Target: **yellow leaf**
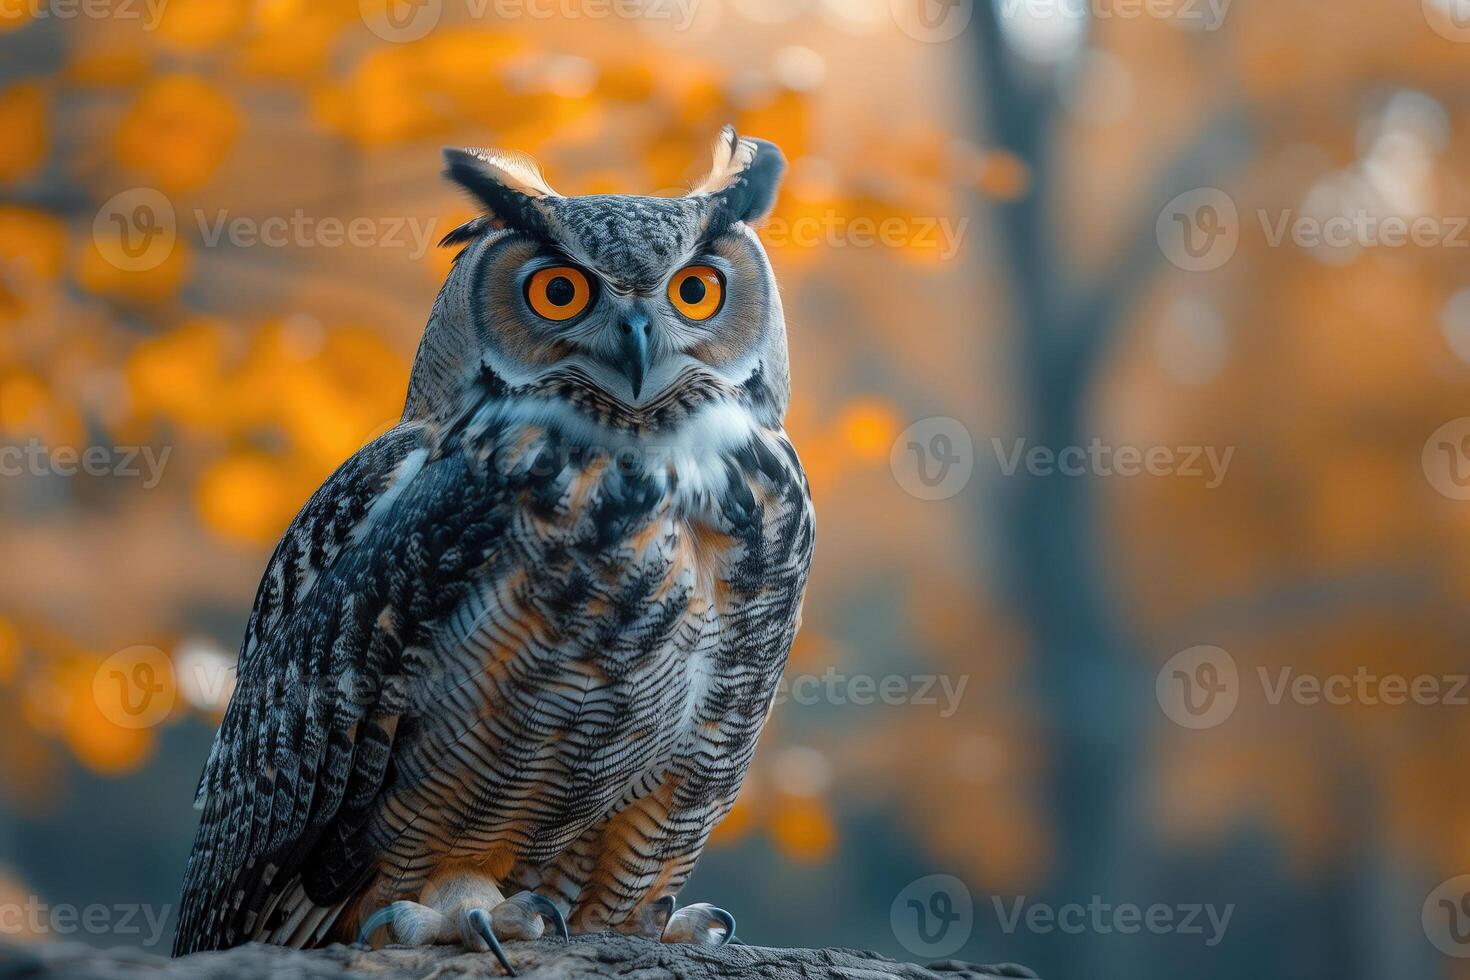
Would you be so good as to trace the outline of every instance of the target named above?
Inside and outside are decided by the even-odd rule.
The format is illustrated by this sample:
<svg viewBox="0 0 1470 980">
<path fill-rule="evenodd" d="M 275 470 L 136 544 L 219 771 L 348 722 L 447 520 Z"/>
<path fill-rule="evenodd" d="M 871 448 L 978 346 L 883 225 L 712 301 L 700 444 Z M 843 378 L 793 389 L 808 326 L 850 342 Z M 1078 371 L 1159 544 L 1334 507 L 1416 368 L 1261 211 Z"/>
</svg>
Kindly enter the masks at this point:
<svg viewBox="0 0 1470 980">
<path fill-rule="evenodd" d="M 5 34 L 17 31 L 31 23 L 34 18 L 34 11 L 38 8 L 33 0 L 0 0 L 0 34 Z"/>
<path fill-rule="evenodd" d="M 157 28 L 157 33 L 164 43 L 177 49 L 194 51 L 207 49 L 218 45 L 238 33 L 246 18 L 246 3 L 241 0 L 168 0 L 163 9 L 163 14 Z"/>
<path fill-rule="evenodd" d="M 208 181 L 232 147 L 240 126 L 239 110 L 227 96 L 200 78 L 187 75 L 170 75 L 155 80 L 142 92 L 125 117 L 113 141 L 120 164 L 144 176 L 164 192 L 190 190 Z"/>
<path fill-rule="evenodd" d="M 0 320 L 19 317 L 28 311 L 30 297 L 38 292 L 41 285 L 54 282 L 59 276 L 64 260 L 66 244 L 65 227 L 59 219 L 45 212 L 22 207 L 0 206 Z"/>
<path fill-rule="evenodd" d="M 53 668 L 55 688 L 60 700 L 61 736 L 81 763 L 94 771 L 107 775 L 120 775 L 135 769 L 148 759 L 154 745 L 154 735 L 149 728 L 124 728 L 108 718 L 96 696 L 94 686 L 98 669 L 103 665 L 103 657 L 68 658 Z"/>
<path fill-rule="evenodd" d="M 68 62 L 64 74 L 66 80 L 74 85 L 103 87 L 136 85 L 146 79 L 150 71 L 149 59 L 141 52 L 122 47 L 107 47 L 79 51 Z"/>
<path fill-rule="evenodd" d="M 21 657 L 21 645 L 19 633 L 13 623 L 4 617 L 0 617 L 0 683 L 12 683 L 17 676 Z"/>
<path fill-rule="evenodd" d="M 241 452 L 234 453 L 214 463 L 202 476 L 196 490 L 196 505 L 200 515 L 210 529 L 224 538 L 251 544 L 270 544 L 281 534 L 300 502 L 280 460 L 259 453 Z"/>
<path fill-rule="evenodd" d="M 41 85 L 27 82 L 14 85 L 0 93 L 0 181 L 17 181 L 29 175 L 44 159 L 48 143 L 48 107 Z"/>
<path fill-rule="evenodd" d="M 76 275 L 81 285 L 91 292 L 145 304 L 161 302 L 175 295 L 190 271 L 192 260 L 188 247 L 182 240 L 176 241 L 166 255 L 156 266 L 135 270 L 125 269 L 103 255 L 95 239 L 89 237 L 81 250 L 77 263 Z"/>
<path fill-rule="evenodd" d="M 772 818 L 770 830 L 781 850 L 795 860 L 805 863 L 817 863 L 827 858 L 836 846 L 836 827 L 823 804 L 818 800 L 807 798 L 798 798 L 785 801 L 778 806 Z"/>
<path fill-rule="evenodd" d="M 44 381 L 34 373 L 22 370 L 14 370 L 0 377 L 0 430 L 13 434 L 34 431 L 48 405 L 49 391 Z"/>
<path fill-rule="evenodd" d="M 65 226 L 55 215 L 31 208 L 0 205 L 0 263 L 15 263 L 25 275 L 37 280 L 53 281 L 59 276 L 64 261 L 66 246 Z"/>
<path fill-rule="evenodd" d="M 850 453 L 859 460 L 870 463 L 888 459 L 893 442 L 899 431 L 898 417 L 893 409 L 883 401 L 871 397 L 852 402 L 844 408 L 838 421 L 844 442 Z"/>
</svg>

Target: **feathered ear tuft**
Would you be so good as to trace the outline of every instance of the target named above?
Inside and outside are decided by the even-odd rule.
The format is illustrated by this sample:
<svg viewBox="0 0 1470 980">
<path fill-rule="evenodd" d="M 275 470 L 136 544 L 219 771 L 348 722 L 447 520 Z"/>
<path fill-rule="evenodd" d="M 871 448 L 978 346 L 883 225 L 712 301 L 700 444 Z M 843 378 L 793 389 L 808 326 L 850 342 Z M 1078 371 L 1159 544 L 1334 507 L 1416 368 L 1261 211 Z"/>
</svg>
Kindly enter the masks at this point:
<svg viewBox="0 0 1470 980">
<path fill-rule="evenodd" d="M 739 137 L 732 126 L 726 125 L 714 144 L 714 159 L 711 172 L 691 190 L 690 196 L 706 196 L 712 198 L 713 206 L 710 222 L 712 226 L 756 221 L 766 216 L 772 209 L 786 165 L 783 155 L 775 145 L 765 140 Z"/>
<path fill-rule="evenodd" d="M 446 148 L 443 153 L 446 165 L 445 176 L 461 186 L 486 207 L 494 221 L 517 230 L 543 236 L 546 231 L 546 218 L 536 202 L 543 198 L 557 196 L 555 191 L 547 184 L 534 161 L 524 155 L 473 148 L 462 149 Z"/>
</svg>

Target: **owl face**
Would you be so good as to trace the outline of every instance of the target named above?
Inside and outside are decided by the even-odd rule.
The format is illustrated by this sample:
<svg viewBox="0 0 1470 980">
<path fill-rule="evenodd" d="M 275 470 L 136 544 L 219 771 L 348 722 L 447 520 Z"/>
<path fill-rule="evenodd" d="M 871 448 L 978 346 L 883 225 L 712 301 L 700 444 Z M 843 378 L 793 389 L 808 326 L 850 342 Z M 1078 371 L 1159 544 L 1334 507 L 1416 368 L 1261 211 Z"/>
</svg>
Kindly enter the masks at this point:
<svg viewBox="0 0 1470 980">
<path fill-rule="evenodd" d="M 471 151 L 447 151 L 450 175 L 489 208 L 489 215 L 453 232 L 446 241 L 469 241 L 455 266 L 483 364 L 517 389 L 564 390 L 571 384 L 637 411 L 667 401 L 693 386 L 715 386 L 735 392 L 756 378 L 785 385 L 785 331 L 779 298 L 765 253 L 749 224 L 769 211 L 784 164 L 772 144 L 738 138 L 728 129 L 717 144 L 715 171 L 684 198 L 661 198 L 615 195 L 563 197 L 552 192 L 527 160 Z"/>
</svg>

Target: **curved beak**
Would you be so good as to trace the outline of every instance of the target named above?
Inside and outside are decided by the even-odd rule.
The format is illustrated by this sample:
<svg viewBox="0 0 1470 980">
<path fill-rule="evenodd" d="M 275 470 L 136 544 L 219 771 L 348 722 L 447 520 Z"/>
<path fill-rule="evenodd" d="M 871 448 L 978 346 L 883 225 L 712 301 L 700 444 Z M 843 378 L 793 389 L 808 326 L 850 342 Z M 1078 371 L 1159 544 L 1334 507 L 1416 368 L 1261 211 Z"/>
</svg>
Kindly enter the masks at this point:
<svg viewBox="0 0 1470 980">
<path fill-rule="evenodd" d="M 630 381 L 633 397 L 638 398 L 651 363 L 649 341 L 650 324 L 646 316 L 634 313 L 628 315 L 621 326 L 622 336 L 619 349 L 618 367 Z"/>
</svg>

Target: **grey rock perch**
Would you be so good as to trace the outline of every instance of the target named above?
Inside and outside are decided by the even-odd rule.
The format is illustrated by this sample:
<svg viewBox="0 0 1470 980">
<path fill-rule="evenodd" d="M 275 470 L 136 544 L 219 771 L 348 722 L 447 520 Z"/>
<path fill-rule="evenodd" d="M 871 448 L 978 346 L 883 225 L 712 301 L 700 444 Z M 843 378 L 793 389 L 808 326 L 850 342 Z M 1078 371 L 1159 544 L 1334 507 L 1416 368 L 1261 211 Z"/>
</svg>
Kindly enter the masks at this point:
<svg viewBox="0 0 1470 980">
<path fill-rule="evenodd" d="M 921 966 L 893 961 L 872 952 L 840 948 L 818 949 L 776 948 L 742 945 L 719 947 L 662 944 L 623 936 L 575 937 L 569 945 L 552 940 L 506 943 L 507 954 L 523 980 L 591 980 L 595 978 L 626 978 L 630 980 L 722 980 L 751 977 L 767 980 L 886 980 L 997 980 L 1001 978 L 1035 978 L 1035 973 L 1015 965 L 979 966 L 949 960 Z M 175 960 L 137 951 L 100 951 L 80 944 L 0 945 L 0 980 L 293 980 L 454 980 L 501 977 L 500 969 L 490 954 L 473 954 L 453 946 L 361 950 L 339 945 L 308 952 L 255 944 L 220 952 L 201 953 Z"/>
</svg>

